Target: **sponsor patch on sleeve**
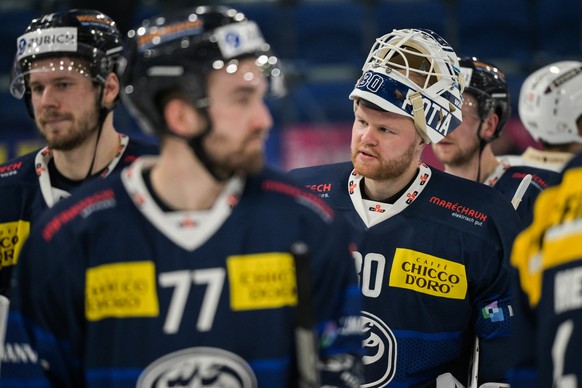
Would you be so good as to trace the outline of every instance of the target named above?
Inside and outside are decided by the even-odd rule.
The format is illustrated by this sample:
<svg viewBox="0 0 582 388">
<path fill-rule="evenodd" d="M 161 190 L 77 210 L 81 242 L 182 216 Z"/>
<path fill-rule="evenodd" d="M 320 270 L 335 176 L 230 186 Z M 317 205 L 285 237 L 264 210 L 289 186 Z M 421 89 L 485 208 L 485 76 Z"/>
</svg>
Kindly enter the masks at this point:
<svg viewBox="0 0 582 388">
<path fill-rule="evenodd" d="M 439 297 L 454 299 L 465 299 L 467 291 L 467 280 L 465 266 L 459 263 L 409 249 L 398 248 L 396 251 L 390 275 L 389 284 L 392 287 L 396 287 L 403 288 Z"/>
<path fill-rule="evenodd" d="M 0 268 L 16 265 L 20 251 L 25 240 L 29 236 L 30 230 L 30 222 L 21 220 L 10 222 L 0 223 Z"/>
<path fill-rule="evenodd" d="M 295 306 L 297 301 L 295 267 L 292 255 L 288 253 L 274 253 L 268 253 L 228 257 L 227 265 L 230 287 L 230 300 L 231 308 L 235 311 L 279 308 L 285 306 Z"/>
<path fill-rule="evenodd" d="M 128 263 L 120 263 L 108 264 L 88 269 L 86 273 L 86 289 L 85 293 L 86 303 L 86 317 L 90 322 L 113 317 L 119 318 L 136 317 L 154 317 L 159 315 L 159 307 L 156 286 L 155 265 L 151 262 L 132 262 Z"/>
</svg>

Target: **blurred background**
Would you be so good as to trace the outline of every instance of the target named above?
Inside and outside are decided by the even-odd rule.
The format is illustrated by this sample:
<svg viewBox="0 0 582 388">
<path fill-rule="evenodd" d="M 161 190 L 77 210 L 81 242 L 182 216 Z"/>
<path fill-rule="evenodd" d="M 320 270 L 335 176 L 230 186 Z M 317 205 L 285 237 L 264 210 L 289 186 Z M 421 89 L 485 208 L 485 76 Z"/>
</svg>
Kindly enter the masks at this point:
<svg viewBox="0 0 582 388">
<path fill-rule="evenodd" d="M 0 162 L 40 147 L 43 143 L 31 118 L 27 115 L 23 101 L 14 99 L 8 91 L 9 78 L 17 40 L 32 19 L 45 13 L 72 8 L 95 8 L 111 16 L 124 34 L 143 19 L 154 15 L 204 4 L 223 4 L 237 8 L 259 24 L 266 39 L 283 62 L 288 84 L 288 93 L 284 98 L 269 102 L 274 118 L 274 126 L 268 141 L 267 154 L 270 165 L 285 169 L 331 162 L 349 160 L 349 144 L 353 117 L 352 106 L 348 96 L 361 71 L 361 67 L 375 38 L 397 28 L 429 28 L 445 38 L 458 54 L 476 56 L 493 62 L 505 73 L 510 89 L 513 114 L 501 137 L 493 143 L 495 154 L 519 154 L 529 145 L 539 147 L 524 129 L 517 115 L 517 102 L 522 81 L 534 70 L 549 63 L 561 60 L 582 60 L 582 0 L 266 0 L 210 1 L 162 0 L 0 0 L 0 130 Z M 144 137 L 124 106 L 120 106 L 115 113 L 116 130 L 138 137 Z M 425 161 L 440 168 L 427 147 Z"/>
</svg>

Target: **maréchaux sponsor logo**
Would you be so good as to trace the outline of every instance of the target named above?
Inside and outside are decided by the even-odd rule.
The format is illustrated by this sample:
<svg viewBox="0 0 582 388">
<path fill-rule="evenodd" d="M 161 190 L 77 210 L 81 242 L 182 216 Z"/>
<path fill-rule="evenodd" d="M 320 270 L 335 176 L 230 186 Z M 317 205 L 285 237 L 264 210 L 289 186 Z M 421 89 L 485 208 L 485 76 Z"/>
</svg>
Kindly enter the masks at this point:
<svg viewBox="0 0 582 388">
<path fill-rule="evenodd" d="M 248 255 L 232 256 L 227 259 L 227 265 L 230 288 L 230 307 L 235 311 L 270 309 L 297 305 L 297 297 L 295 268 L 292 255 L 288 253 L 272 252 Z"/>
<path fill-rule="evenodd" d="M 16 265 L 20 251 L 24 242 L 29 235 L 30 231 L 30 221 L 19 220 L 11 222 L 0 223 L 0 268 Z"/>
<path fill-rule="evenodd" d="M 90 322 L 108 318 L 145 317 L 155 317 L 159 315 L 159 307 L 156 286 L 156 280 L 155 266 L 153 262 L 143 261 L 145 262 L 131 262 L 107 264 L 91 268 L 86 271 L 85 310 L 86 317 Z"/>
<path fill-rule="evenodd" d="M 537 174 L 530 174 L 532 177 L 532 182 L 538 185 L 543 189 L 549 187 L 549 183 Z M 517 179 L 521 181 L 528 173 L 524 172 L 516 172 L 512 174 L 512 178 Z"/>
<path fill-rule="evenodd" d="M 429 200 L 430 203 L 446 209 L 452 211 L 451 215 L 458 218 L 474 223 L 476 225 L 481 226 L 488 218 L 487 214 L 485 214 L 477 210 L 464 205 L 457 202 L 453 202 L 433 196 Z"/>
<path fill-rule="evenodd" d="M 293 197 L 296 201 L 312 209 L 322 217 L 326 222 L 330 222 L 333 218 L 335 212 L 321 198 L 313 193 L 307 191 L 301 187 L 297 187 L 283 182 L 272 180 L 267 180 L 262 183 L 261 188 L 265 191 L 279 193 Z"/>
<path fill-rule="evenodd" d="M 20 160 L 19 162 L 15 162 L 0 166 L 0 178 L 3 178 L 17 174 L 19 169 L 22 167 L 22 163 Z"/>
<path fill-rule="evenodd" d="M 403 288 L 439 297 L 454 299 L 465 299 L 468 287 L 465 266 L 459 263 L 409 249 L 397 248 L 395 254 L 390 275 L 389 286 Z"/>
<path fill-rule="evenodd" d="M 94 212 L 107 209 L 116 205 L 114 190 L 107 189 L 82 199 L 78 202 L 55 216 L 47 223 L 42 231 L 43 238 L 47 241 L 51 240 L 54 235 L 66 224 L 78 216 L 87 217 Z"/>
</svg>

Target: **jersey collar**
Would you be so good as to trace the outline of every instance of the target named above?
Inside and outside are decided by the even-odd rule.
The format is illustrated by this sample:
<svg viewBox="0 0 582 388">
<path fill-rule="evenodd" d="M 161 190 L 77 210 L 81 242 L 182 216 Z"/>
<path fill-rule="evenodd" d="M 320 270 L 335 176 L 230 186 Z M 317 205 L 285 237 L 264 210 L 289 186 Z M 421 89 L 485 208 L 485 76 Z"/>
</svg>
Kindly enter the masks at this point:
<svg viewBox="0 0 582 388">
<path fill-rule="evenodd" d="M 361 181 L 364 177 L 359 174 L 354 169 L 348 178 L 348 192 L 353 205 L 358 214 L 367 227 L 371 227 L 401 212 L 413 202 L 424 189 L 430 178 L 432 173 L 429 167 L 425 163 L 420 163 L 417 175 L 403 195 L 392 204 L 388 204 L 376 201 L 363 199 L 360 187 Z"/>
<path fill-rule="evenodd" d="M 46 204 L 50 208 L 61 199 L 69 197 L 70 193 L 64 190 L 54 187 L 53 186 L 50 177 L 48 165 L 53 156 L 52 149 L 45 147 L 37 153 L 35 160 L 35 167 L 39 182 L 41 192 Z M 115 168 L 119 162 L 127 147 L 129 142 L 129 137 L 124 134 L 119 134 L 120 145 L 115 156 L 107 166 L 100 172 L 100 178 L 103 178 L 109 175 Z"/>
</svg>

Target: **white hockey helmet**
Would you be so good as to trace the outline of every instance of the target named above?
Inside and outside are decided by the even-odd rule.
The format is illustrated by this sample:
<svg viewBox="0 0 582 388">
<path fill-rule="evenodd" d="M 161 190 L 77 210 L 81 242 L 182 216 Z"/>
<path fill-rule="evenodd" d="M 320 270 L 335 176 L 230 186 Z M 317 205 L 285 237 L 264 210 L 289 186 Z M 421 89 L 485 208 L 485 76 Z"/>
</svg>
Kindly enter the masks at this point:
<svg viewBox="0 0 582 388">
<path fill-rule="evenodd" d="M 582 62 L 574 61 L 560 61 L 545 66 L 537 70 L 528 76 L 521 87 L 518 108 L 521 121 L 532 137 L 537 140 L 551 144 L 582 143 L 582 138 L 578 133 L 577 121 L 582 114 Z"/>
<path fill-rule="evenodd" d="M 439 142 L 457 127 L 462 121 L 461 105 L 464 86 L 457 56 L 448 43 L 441 37 L 432 31 L 424 29 L 395 29 L 390 33 L 378 38 L 371 49 L 362 69 L 363 73 L 349 97 L 353 100 L 362 99 L 375 105 L 381 109 L 413 118 L 417 130 L 426 143 Z"/>
</svg>

